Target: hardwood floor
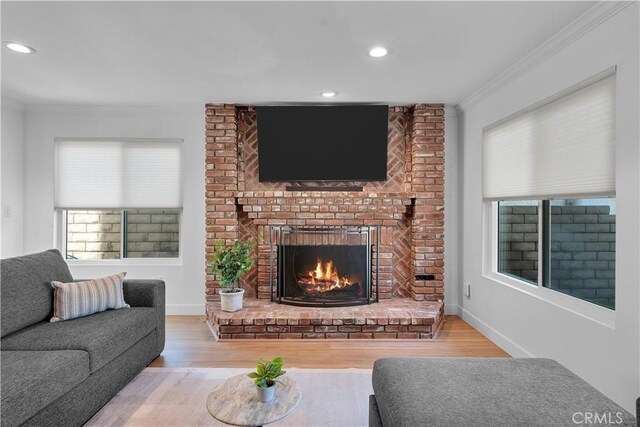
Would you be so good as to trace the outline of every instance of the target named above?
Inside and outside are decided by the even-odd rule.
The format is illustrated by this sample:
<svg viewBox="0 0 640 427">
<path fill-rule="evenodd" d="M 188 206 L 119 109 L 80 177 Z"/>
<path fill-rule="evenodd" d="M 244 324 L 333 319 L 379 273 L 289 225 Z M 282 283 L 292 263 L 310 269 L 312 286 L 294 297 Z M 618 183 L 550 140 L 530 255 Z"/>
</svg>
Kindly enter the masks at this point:
<svg viewBox="0 0 640 427">
<path fill-rule="evenodd" d="M 234 341 L 214 341 L 204 316 L 167 316 L 165 349 L 162 355 L 152 362 L 151 367 L 246 367 L 251 365 L 260 357 L 270 358 L 281 356 L 285 358 L 288 367 L 311 368 L 371 368 L 374 361 L 379 358 L 389 356 L 483 357 L 509 357 L 509 355 L 457 316 L 448 316 L 436 338 L 432 340 L 260 340 Z"/>
</svg>

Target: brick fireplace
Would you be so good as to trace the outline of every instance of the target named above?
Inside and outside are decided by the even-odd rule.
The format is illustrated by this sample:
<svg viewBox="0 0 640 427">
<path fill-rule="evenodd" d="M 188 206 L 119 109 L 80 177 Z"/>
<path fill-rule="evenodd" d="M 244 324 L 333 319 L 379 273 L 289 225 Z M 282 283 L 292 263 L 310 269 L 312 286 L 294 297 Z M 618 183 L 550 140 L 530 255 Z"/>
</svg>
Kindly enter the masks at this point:
<svg viewBox="0 0 640 427">
<path fill-rule="evenodd" d="M 392 301 L 402 299 L 402 305 L 415 301 L 416 306 L 429 307 L 440 314 L 443 299 L 444 243 L 444 106 L 440 104 L 419 104 L 403 107 L 389 107 L 387 181 L 342 183 L 345 187 L 362 185 L 363 191 L 308 191 L 299 183 L 266 183 L 258 181 L 258 140 L 255 108 L 228 104 L 206 104 L 206 192 L 207 260 L 211 255 L 216 241 L 231 243 L 235 239 L 260 239 L 252 254 L 257 261 L 252 270 L 243 277 L 242 283 L 247 299 L 268 302 L 272 297 L 270 274 L 274 245 L 268 239 L 274 226 L 327 228 L 368 226 L 377 228 L 379 244 L 375 246 L 377 292 L 374 296 L 383 304 L 399 304 Z M 206 292 L 209 320 L 221 319 L 216 307 L 219 284 L 207 268 Z M 318 188 L 324 183 L 312 183 Z"/>
</svg>

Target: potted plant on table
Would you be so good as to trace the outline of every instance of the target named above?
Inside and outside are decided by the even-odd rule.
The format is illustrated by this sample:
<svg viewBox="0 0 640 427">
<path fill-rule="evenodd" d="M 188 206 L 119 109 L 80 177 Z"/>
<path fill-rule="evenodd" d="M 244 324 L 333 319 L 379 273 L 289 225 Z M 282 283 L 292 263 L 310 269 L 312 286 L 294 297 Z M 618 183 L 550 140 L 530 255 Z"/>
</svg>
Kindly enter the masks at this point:
<svg viewBox="0 0 640 427">
<path fill-rule="evenodd" d="M 240 288 L 239 283 L 240 276 L 251 268 L 253 264 L 253 260 L 249 257 L 249 253 L 252 247 L 250 243 L 237 240 L 231 245 L 225 245 L 221 242 L 216 244 L 210 263 L 212 272 L 216 274 L 220 282 L 221 309 L 224 311 L 233 312 L 242 309 L 243 301 L 244 289 Z"/>
<path fill-rule="evenodd" d="M 261 359 L 257 362 L 256 372 L 249 373 L 247 377 L 254 379 L 260 401 L 267 403 L 273 400 L 275 393 L 275 384 L 280 382 L 275 379 L 287 373 L 282 368 L 285 360 L 281 357 L 277 357 L 266 363 Z"/>
</svg>

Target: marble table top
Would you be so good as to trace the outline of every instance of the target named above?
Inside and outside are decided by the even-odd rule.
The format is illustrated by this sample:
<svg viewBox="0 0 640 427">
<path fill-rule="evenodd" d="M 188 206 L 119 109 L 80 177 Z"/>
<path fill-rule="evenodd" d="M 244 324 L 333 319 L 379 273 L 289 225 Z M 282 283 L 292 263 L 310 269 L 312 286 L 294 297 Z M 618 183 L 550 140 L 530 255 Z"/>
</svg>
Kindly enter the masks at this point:
<svg viewBox="0 0 640 427">
<path fill-rule="evenodd" d="M 225 423 L 238 426 L 260 426 L 278 421 L 291 413 L 297 406 L 301 398 L 301 392 L 296 382 L 286 375 L 277 379 L 284 384 L 276 384 L 275 398 L 270 403 L 264 403 L 259 400 L 255 384 L 252 379 L 243 374 L 231 377 L 217 386 L 209 395 L 207 401 L 207 409 L 214 418 Z"/>
</svg>

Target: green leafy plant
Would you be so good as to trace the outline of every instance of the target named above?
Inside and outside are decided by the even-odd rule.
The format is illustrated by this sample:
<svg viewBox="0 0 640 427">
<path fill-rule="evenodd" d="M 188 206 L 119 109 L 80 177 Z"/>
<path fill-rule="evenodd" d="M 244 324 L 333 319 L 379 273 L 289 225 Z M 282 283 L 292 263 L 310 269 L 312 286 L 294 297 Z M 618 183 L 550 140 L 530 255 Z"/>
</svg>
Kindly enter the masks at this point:
<svg viewBox="0 0 640 427">
<path fill-rule="evenodd" d="M 229 292 L 236 292 L 240 290 L 237 286 L 238 280 L 241 275 L 249 270 L 253 264 L 253 260 L 248 256 L 252 247 L 250 243 L 237 240 L 231 245 L 225 245 L 221 242 L 216 243 L 213 255 L 210 260 L 211 269 L 218 277 L 222 288 Z"/>
<path fill-rule="evenodd" d="M 259 387 L 264 388 L 272 387 L 275 383 L 282 383 L 275 379 L 287 373 L 282 368 L 285 360 L 281 357 L 277 357 L 272 360 L 265 363 L 262 358 L 257 361 L 257 365 L 256 372 L 249 373 L 247 377 L 254 379 L 254 383 Z"/>
</svg>

